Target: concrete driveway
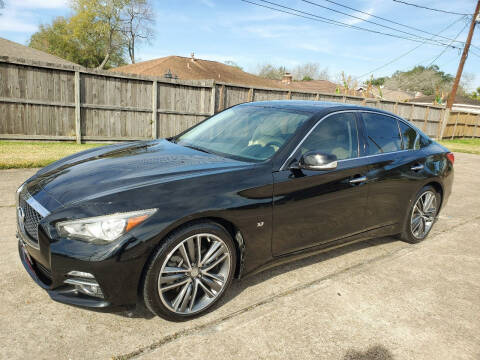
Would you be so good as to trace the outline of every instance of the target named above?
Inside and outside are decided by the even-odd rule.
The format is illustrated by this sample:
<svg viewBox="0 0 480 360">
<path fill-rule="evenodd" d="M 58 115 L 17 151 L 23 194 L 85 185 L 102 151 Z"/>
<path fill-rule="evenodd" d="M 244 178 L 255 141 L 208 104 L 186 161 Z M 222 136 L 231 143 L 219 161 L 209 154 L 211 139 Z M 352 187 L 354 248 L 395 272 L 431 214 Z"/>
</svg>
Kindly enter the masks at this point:
<svg viewBox="0 0 480 360">
<path fill-rule="evenodd" d="M 456 154 L 454 190 L 449 202 L 427 241 L 417 245 L 409 245 L 390 238 L 383 238 L 353 245 L 273 269 L 233 284 L 219 308 L 205 316 L 190 322 L 174 323 L 150 316 L 143 308 L 131 313 L 103 314 L 75 308 L 53 302 L 27 275 L 18 258 L 15 231 L 14 191 L 34 170 L 0 170 L 0 237 L 2 244 L 0 263 L 0 358 L 10 359 L 43 358 L 75 359 L 110 358 L 135 359 L 240 359 L 244 358 L 345 359 L 480 359 L 480 155 Z"/>
</svg>

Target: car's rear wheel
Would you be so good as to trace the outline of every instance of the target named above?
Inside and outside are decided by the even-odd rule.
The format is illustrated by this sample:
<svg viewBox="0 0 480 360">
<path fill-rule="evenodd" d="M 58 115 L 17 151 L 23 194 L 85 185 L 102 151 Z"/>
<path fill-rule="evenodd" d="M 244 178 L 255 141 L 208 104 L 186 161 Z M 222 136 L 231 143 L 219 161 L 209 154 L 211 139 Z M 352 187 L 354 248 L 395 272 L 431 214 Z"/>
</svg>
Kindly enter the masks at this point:
<svg viewBox="0 0 480 360">
<path fill-rule="evenodd" d="M 203 314 L 215 304 L 222 296 L 230 284 L 234 274 L 236 261 L 236 253 L 232 237 L 222 226 L 216 223 L 207 222 L 193 224 L 182 228 L 169 235 L 155 253 L 148 264 L 145 276 L 143 290 L 145 303 L 148 309 L 157 315 L 170 320 L 181 321 Z"/>
<path fill-rule="evenodd" d="M 411 207 L 407 218 L 405 222 L 403 231 L 400 237 L 403 240 L 410 243 L 418 243 L 426 238 L 434 225 L 441 201 L 441 195 L 431 186 L 426 186 L 421 189 Z"/>
</svg>

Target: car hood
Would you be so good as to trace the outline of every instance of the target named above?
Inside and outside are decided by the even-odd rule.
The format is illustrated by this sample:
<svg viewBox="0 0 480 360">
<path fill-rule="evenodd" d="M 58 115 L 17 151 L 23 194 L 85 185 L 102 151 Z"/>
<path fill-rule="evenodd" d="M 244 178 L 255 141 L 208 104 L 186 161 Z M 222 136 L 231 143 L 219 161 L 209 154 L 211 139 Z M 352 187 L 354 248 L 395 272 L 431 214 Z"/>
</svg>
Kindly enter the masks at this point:
<svg viewBox="0 0 480 360">
<path fill-rule="evenodd" d="M 237 167 L 246 167 L 252 163 L 238 161 L 199 151 L 172 143 L 166 140 L 154 140 L 156 141 L 140 142 L 107 146 L 88 150 L 68 157 L 58 161 L 39 171 L 28 186 L 29 192 L 33 195 L 37 192 L 46 192 L 58 202 L 64 205 L 92 199 L 117 192 L 148 185 L 228 170 Z"/>
</svg>

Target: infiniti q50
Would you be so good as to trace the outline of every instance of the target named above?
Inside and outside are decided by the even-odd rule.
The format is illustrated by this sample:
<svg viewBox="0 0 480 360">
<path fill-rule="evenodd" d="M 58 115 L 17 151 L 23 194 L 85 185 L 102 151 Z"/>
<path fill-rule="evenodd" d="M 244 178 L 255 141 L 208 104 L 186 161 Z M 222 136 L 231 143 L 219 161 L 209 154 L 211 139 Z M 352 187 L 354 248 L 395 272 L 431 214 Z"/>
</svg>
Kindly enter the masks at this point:
<svg viewBox="0 0 480 360">
<path fill-rule="evenodd" d="M 426 238 L 450 195 L 452 186 L 454 156 L 444 147 L 429 138 L 409 122 L 395 115 L 381 110 L 343 104 L 301 101 L 272 101 L 241 104 L 219 113 L 178 135 L 167 139 L 116 144 L 88 150 L 62 159 L 42 169 L 17 190 L 17 218 L 20 259 L 31 277 L 56 301 L 90 309 L 115 311 L 135 306 L 141 300 L 152 313 L 171 320 L 180 321 L 202 314 L 212 308 L 227 290 L 233 279 L 252 274 L 277 264 L 328 249 L 374 237 L 395 235 L 406 242 L 415 243 Z"/>
</svg>

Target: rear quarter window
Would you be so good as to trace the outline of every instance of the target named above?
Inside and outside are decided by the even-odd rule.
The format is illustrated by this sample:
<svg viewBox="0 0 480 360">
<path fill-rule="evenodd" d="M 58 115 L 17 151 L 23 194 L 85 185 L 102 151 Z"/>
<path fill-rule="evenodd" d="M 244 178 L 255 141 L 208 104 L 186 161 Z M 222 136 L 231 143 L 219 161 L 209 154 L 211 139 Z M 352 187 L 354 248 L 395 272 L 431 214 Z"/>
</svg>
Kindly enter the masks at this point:
<svg viewBox="0 0 480 360">
<path fill-rule="evenodd" d="M 403 149 L 406 150 L 412 150 L 416 149 L 420 146 L 417 131 L 413 129 L 413 128 L 401 121 L 398 121 L 400 130 L 402 136 L 403 142 Z"/>
<path fill-rule="evenodd" d="M 376 113 L 362 113 L 361 115 L 364 122 L 367 134 L 368 152 L 369 155 L 398 151 L 402 149 L 402 142 L 396 118 Z"/>
</svg>

